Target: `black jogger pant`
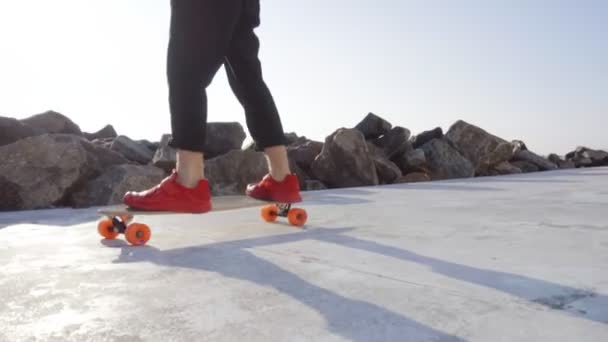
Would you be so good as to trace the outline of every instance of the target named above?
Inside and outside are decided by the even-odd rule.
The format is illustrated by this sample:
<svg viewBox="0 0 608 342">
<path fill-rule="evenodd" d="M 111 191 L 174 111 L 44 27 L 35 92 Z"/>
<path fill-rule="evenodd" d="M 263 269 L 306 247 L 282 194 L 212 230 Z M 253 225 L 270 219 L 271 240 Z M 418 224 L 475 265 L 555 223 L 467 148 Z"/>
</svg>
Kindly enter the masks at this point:
<svg viewBox="0 0 608 342">
<path fill-rule="evenodd" d="M 260 7 L 259 0 L 171 0 L 171 17 L 167 64 L 172 135 L 169 145 L 175 148 L 192 151 L 204 152 L 207 122 L 207 98 L 206 89 L 221 66 L 225 66 L 230 86 L 244 109 L 247 127 L 258 149 L 284 144 L 284 134 L 278 111 L 271 94 L 262 77 L 261 63 L 258 58 L 259 41 L 253 30 L 260 24 Z"/>
</svg>

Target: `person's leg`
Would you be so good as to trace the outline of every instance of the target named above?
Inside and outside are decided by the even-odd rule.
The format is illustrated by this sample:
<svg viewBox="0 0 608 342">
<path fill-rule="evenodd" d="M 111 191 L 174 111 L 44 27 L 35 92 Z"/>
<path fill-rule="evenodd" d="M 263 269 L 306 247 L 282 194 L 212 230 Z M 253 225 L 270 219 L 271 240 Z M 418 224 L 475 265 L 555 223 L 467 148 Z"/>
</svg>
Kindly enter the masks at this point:
<svg viewBox="0 0 608 342">
<path fill-rule="evenodd" d="M 206 90 L 223 61 L 232 38 L 233 32 L 241 11 L 241 0 L 171 0 L 171 15 L 170 38 L 167 57 L 167 73 L 171 119 L 172 138 L 169 145 L 177 150 L 177 161 L 176 170 L 158 185 L 143 192 L 128 192 L 124 197 L 124 203 L 137 209 L 202 212 L 210 210 L 211 206 L 208 182 L 204 177 L 203 155 L 206 135 L 207 115 L 207 105 Z"/>
<path fill-rule="evenodd" d="M 171 115 L 172 139 L 168 145 L 177 149 L 177 163 L 176 168 L 179 183 L 187 187 L 195 187 L 199 180 L 204 179 L 204 150 L 207 120 L 207 97 L 206 90 L 222 63 L 241 10 L 241 0 L 172 0 L 172 7 L 170 37 L 167 62 L 167 75 L 169 87 L 169 99 Z"/>
<path fill-rule="evenodd" d="M 258 37 L 254 34 L 254 29 L 259 23 L 259 0 L 247 0 L 235 32 L 225 60 L 225 66 L 228 79 L 232 89 L 245 111 L 247 126 L 258 149 L 264 151 L 268 162 L 269 176 L 257 185 L 249 185 L 247 193 L 255 197 L 279 199 L 287 201 L 300 201 L 299 184 L 296 176 L 291 173 L 285 142 L 285 137 L 279 114 L 273 98 L 263 78 L 261 64 L 258 55 L 260 45 Z M 269 191 L 273 187 L 278 191 Z"/>
</svg>

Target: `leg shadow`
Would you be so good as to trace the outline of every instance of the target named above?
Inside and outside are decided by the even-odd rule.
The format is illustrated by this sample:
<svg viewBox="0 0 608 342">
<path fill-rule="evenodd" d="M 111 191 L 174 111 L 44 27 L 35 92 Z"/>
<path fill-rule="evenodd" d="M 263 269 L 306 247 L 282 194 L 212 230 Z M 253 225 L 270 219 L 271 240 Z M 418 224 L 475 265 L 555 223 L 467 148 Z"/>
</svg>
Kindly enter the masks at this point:
<svg viewBox="0 0 608 342">
<path fill-rule="evenodd" d="M 362 250 L 406 261 L 413 262 L 428 266 L 434 271 L 448 277 L 493 289 L 536 303 L 541 304 L 549 308 L 563 311 L 575 316 L 603 323 L 608 323 L 608 296 L 589 290 L 583 290 L 521 275 L 495 271 L 472 267 L 424 256 L 405 250 L 341 234 L 332 233 L 332 230 L 327 230 L 327 234 L 317 234 L 314 238 L 324 242 L 331 243 L 350 248 Z M 574 308 L 571 303 L 584 299 L 586 310 Z"/>
<path fill-rule="evenodd" d="M 147 246 L 135 248 L 124 245 L 109 244 L 113 247 L 121 248 L 121 254 L 116 262 L 150 262 L 161 266 L 178 267 L 215 272 L 225 277 L 251 282 L 259 285 L 272 287 L 320 313 L 325 319 L 329 331 L 351 341 L 464 341 L 464 339 L 444 333 L 408 318 L 400 314 L 374 304 L 345 297 L 336 293 L 310 283 L 294 274 L 258 257 L 243 249 L 252 246 L 287 242 L 308 236 L 307 233 L 257 239 L 242 240 L 235 242 L 225 242 L 201 246 L 175 249 L 162 251 L 153 247 Z"/>
</svg>

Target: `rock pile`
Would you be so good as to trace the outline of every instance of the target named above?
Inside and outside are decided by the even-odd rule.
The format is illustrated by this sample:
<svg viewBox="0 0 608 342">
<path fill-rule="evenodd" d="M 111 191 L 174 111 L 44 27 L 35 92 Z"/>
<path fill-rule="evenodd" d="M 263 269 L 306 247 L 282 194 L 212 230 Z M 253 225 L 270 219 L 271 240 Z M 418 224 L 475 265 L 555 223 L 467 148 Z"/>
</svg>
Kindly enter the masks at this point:
<svg viewBox="0 0 608 342">
<path fill-rule="evenodd" d="M 445 132 L 440 127 L 414 135 L 405 127 L 397 126 L 370 112 L 359 124 L 352 128 L 343 127 L 336 130 L 322 142 L 311 140 L 293 133 L 286 134 L 290 164 L 293 171 L 299 175 L 302 189 L 308 191 L 329 188 L 351 187 L 498 175 L 608 165 L 608 152 L 581 147 L 563 156 L 552 154 L 546 157 L 540 156 L 527 149 L 526 144 L 519 140 L 507 141 L 460 119 Z M 95 133 L 82 132 L 78 125 L 60 113 L 50 111 L 21 120 L 0 116 L 0 210 L 16 210 L 61 207 L 82 207 L 117 204 L 127 190 L 143 190 L 156 184 L 175 167 L 175 151 L 167 145 L 171 135 L 163 135 L 159 142 L 135 141 L 124 135 L 119 135 L 110 124 Z M 206 159 L 206 173 L 215 196 L 242 194 L 247 184 L 258 180 L 267 172 L 265 156 L 253 146 L 242 147 L 246 135 L 242 126 L 235 122 L 214 122 L 209 124 Z"/>
</svg>

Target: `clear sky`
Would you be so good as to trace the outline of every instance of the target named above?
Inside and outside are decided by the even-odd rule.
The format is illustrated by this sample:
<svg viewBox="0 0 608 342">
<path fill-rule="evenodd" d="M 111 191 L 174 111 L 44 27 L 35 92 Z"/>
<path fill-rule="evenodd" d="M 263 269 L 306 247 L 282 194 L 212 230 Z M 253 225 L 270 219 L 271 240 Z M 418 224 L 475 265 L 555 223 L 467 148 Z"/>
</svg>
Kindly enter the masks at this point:
<svg viewBox="0 0 608 342">
<path fill-rule="evenodd" d="M 265 78 L 275 97 L 286 129 L 319 141 L 339 127 L 353 127 L 369 112 L 377 113 L 396 125 L 407 127 L 414 133 L 440 126 L 446 130 L 457 119 L 466 120 L 506 139 L 523 139 L 531 149 L 544 154 L 552 152 L 563 154 L 580 145 L 608 149 L 608 0 L 513 0 L 443 0 L 307 0 L 262 0 L 262 25 L 257 31 L 262 41 L 261 55 Z M 170 132 L 165 68 L 170 8 L 168 0 L 20 0 L 0 2 L 0 115 L 20 118 L 51 109 L 69 116 L 86 131 L 95 131 L 110 122 L 121 133 L 136 139 L 160 140 L 161 134 Z M 244 121 L 243 112 L 228 85 L 222 68 L 209 90 L 209 121 Z"/>
</svg>

